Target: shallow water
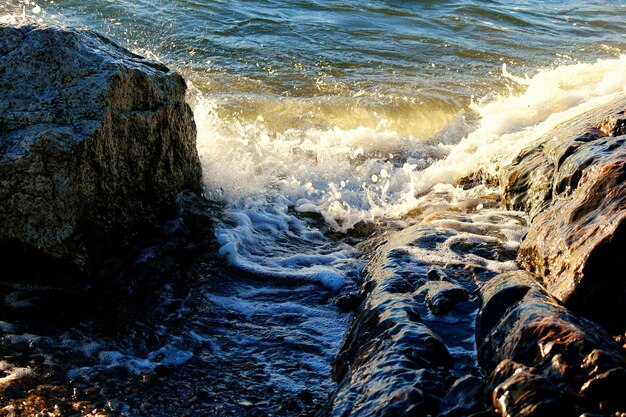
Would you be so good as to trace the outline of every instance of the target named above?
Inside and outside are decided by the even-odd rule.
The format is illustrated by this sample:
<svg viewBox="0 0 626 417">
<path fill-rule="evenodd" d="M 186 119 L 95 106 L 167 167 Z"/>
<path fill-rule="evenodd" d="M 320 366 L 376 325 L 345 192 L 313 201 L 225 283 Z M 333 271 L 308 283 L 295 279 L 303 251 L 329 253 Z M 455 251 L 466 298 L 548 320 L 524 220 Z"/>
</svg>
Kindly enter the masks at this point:
<svg viewBox="0 0 626 417">
<path fill-rule="evenodd" d="M 221 258 L 227 265 L 222 288 L 209 279 L 216 271 L 204 270 L 206 279 L 186 288 L 180 310 L 175 307 L 149 349 L 127 349 L 147 336 L 129 334 L 119 340 L 100 340 L 72 327 L 62 337 L 34 336 L 49 355 L 55 345 L 81 357 L 69 377 L 125 366 L 134 376 L 153 371 L 160 365 L 214 370 L 232 377 L 257 372 L 250 385 L 275 390 L 269 397 L 317 389 L 311 408 L 333 387 L 327 372 L 350 317 L 333 306 L 331 297 L 355 287 L 365 263 L 353 244 L 379 230 L 402 227 L 444 210 L 478 213 L 488 204 L 497 205 L 498 191 L 485 186 L 459 188 L 458 181 L 479 169 L 492 176 L 521 149 L 555 125 L 626 88 L 626 40 L 623 29 L 626 5 L 607 1 L 534 2 L 468 1 L 185 1 L 181 0 L 53 1 L 5 0 L 0 6 L 0 14 L 96 29 L 132 50 L 158 59 L 185 75 L 198 127 L 198 148 L 204 171 L 206 197 L 227 204 L 215 232 Z M 243 392 L 242 384 L 220 388 L 229 412 L 265 399 L 230 398 Z M 0 321 L 3 331 L 16 334 L 16 343 L 24 343 L 20 328 Z M 29 372 L 26 366 L 1 365 L 7 376 Z M 302 364 L 292 367 L 300 349 L 307 351 Z"/>
</svg>

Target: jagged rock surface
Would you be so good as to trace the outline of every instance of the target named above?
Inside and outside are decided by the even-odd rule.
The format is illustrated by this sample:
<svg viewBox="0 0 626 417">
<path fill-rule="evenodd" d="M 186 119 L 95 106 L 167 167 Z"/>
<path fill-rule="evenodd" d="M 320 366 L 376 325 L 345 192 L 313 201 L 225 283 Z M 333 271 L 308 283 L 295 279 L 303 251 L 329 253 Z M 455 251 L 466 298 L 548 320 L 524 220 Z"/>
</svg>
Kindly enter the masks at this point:
<svg viewBox="0 0 626 417">
<path fill-rule="evenodd" d="M 503 203 L 508 209 L 525 211 L 530 214 L 531 219 L 546 209 L 555 200 L 562 196 L 568 195 L 576 189 L 583 170 L 593 163 L 593 159 L 583 163 L 576 163 L 571 157 L 576 154 L 588 144 L 602 137 L 622 135 L 626 133 L 626 124 L 623 118 L 623 111 L 626 107 L 626 93 L 618 96 L 608 103 L 580 115 L 547 132 L 543 137 L 520 152 L 510 166 L 503 167 L 499 174 Z M 596 158 L 602 155 L 596 154 Z"/>
<path fill-rule="evenodd" d="M 626 363 L 623 352 L 607 333 L 596 324 L 573 314 L 561 305 L 542 288 L 532 274 L 524 271 L 514 271 L 499 275 L 480 287 L 481 308 L 477 318 L 476 337 L 479 363 L 489 378 L 487 385 L 487 396 L 491 398 L 494 409 L 502 416 L 540 416 L 557 415 L 562 416 L 597 415 L 621 415 L 626 409 L 626 403 L 622 390 L 626 383 Z"/>
<path fill-rule="evenodd" d="M 571 120 L 548 134 L 541 140 L 520 153 L 512 165 L 504 170 L 501 176 L 503 199 L 508 208 L 526 210 L 532 218 L 530 230 L 520 247 L 518 259 L 523 267 L 544 277 L 544 283 L 549 292 L 574 310 L 594 319 L 613 331 L 622 333 L 626 328 L 626 281 L 623 277 L 624 261 L 620 254 L 626 242 L 626 144 L 626 120 L 624 113 L 626 106 L 626 94 L 621 94 L 608 103 Z"/>
<path fill-rule="evenodd" d="M 191 110 L 184 100 L 186 86 L 183 79 L 163 65 L 135 55 L 94 32 L 30 24 L 18 25 L 0 24 L 0 242 L 12 246 L 18 243 L 34 248 L 51 257 L 64 260 L 83 267 L 92 263 L 101 250 L 122 245 L 142 227 L 151 226 L 175 207 L 175 195 L 186 189 L 197 192 L 201 191 L 201 170 L 195 146 L 195 126 Z"/>
<path fill-rule="evenodd" d="M 519 214 L 485 210 L 474 214 L 442 213 L 426 219 L 422 223 L 389 235 L 384 243 L 374 249 L 359 296 L 355 298 L 361 302 L 336 361 L 334 377 L 340 384 L 318 416 L 396 416 L 437 415 L 452 417 L 466 416 L 485 409 L 482 398 L 483 382 L 473 355 L 473 325 L 478 306 L 477 299 L 468 297 L 477 289 L 477 284 L 494 276 L 498 271 L 515 268 L 515 248 L 508 243 L 518 241 L 525 230 L 525 218 Z"/>
</svg>

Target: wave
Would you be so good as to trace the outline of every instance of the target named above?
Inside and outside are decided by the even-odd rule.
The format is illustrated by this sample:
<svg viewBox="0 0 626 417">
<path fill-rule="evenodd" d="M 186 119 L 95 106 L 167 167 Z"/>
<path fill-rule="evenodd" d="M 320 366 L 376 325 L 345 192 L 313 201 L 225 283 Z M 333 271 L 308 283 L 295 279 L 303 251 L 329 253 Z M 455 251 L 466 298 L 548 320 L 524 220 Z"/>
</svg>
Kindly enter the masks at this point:
<svg viewBox="0 0 626 417">
<path fill-rule="evenodd" d="M 417 192 L 424 193 L 439 183 L 453 184 L 461 178 L 479 170 L 496 177 L 500 167 L 509 164 L 521 150 L 540 138 L 553 128 L 602 103 L 610 101 L 615 95 L 626 90 L 626 54 L 614 59 L 605 59 L 589 64 L 564 65 L 553 69 L 543 70 L 531 77 L 517 77 L 510 74 L 504 64 L 502 75 L 524 87 L 524 92 L 518 95 L 512 94 L 505 96 L 487 96 L 471 105 L 471 109 L 480 115 L 479 127 L 453 148 L 447 157 L 414 176 Z"/>
<path fill-rule="evenodd" d="M 278 57 L 265 55 L 265 49 L 254 43 L 251 50 L 239 48 L 240 38 L 223 39 L 217 27 L 199 34 L 199 26 L 187 27 L 186 8 L 173 5 L 153 14 L 137 13 L 149 4 L 141 1 L 130 17 L 118 5 L 112 9 L 93 3 L 60 5 L 56 3 L 11 0 L 0 6 L 0 13 L 17 13 L 17 17 L 56 22 L 82 21 L 98 27 L 131 48 L 142 46 L 171 61 L 191 80 L 189 97 L 198 127 L 198 149 L 203 165 L 207 197 L 227 201 L 225 217 L 217 232 L 222 254 L 234 264 L 258 274 L 292 277 L 320 282 L 335 289 L 347 282 L 354 250 L 341 246 L 332 248 L 323 230 L 348 233 L 361 223 L 404 220 L 417 212 L 427 215 L 444 207 L 462 210 L 481 208 L 484 195 L 497 196 L 497 190 L 485 188 L 463 190 L 457 183 L 478 169 L 493 176 L 523 148 L 553 127 L 624 90 L 626 74 L 626 56 L 589 63 L 557 66 L 525 77 L 515 76 L 504 66 L 498 78 L 476 72 L 501 58 L 497 48 L 479 48 L 481 39 L 449 45 L 443 37 L 429 43 L 424 36 L 443 36 L 446 32 L 420 33 L 412 25 L 387 39 L 369 38 L 350 25 L 341 28 L 347 33 L 335 40 L 333 32 L 322 29 L 332 22 L 309 20 L 307 27 L 289 27 L 284 38 L 275 39 Z M 352 49 L 312 51 L 319 46 L 298 40 L 281 44 L 297 34 L 328 36 L 327 46 L 354 40 Z M 502 13 L 480 7 L 457 4 L 470 10 L 474 25 L 485 19 L 497 21 Z M 505 24 L 522 27 L 547 23 L 521 12 Z M 498 90 L 510 84 L 509 94 L 491 93 L 465 106 L 470 91 Z M 158 35 L 175 29 L 157 22 L 162 11 L 179 24 L 176 37 Z M 267 16 L 256 17 L 254 4 L 240 21 L 262 27 Z M 228 12 L 228 8 L 206 9 L 190 1 L 199 17 Z M 436 12 L 430 24 L 449 20 L 443 9 Z M 335 17 L 355 12 L 346 2 L 347 9 L 333 11 Z M 385 55 L 388 49 L 405 52 L 403 57 Z M 406 17 L 421 15 L 409 8 Z M 414 54 L 427 46 L 428 55 Z M 324 58 L 315 58 L 317 52 L 328 52 Z M 463 63 L 477 69 L 460 70 Z"/>
<path fill-rule="evenodd" d="M 226 200 L 229 204 L 224 221 L 217 230 L 222 255 L 235 265 L 258 274 L 296 278 L 314 281 L 334 289 L 343 286 L 352 267 L 354 251 L 344 246 L 332 247 L 318 229 L 319 225 L 312 225 L 301 216 L 312 213 L 323 219 L 327 227 L 338 232 L 347 233 L 359 223 L 401 219 L 418 208 L 436 210 L 442 205 L 453 209 L 482 208 L 475 198 L 498 192 L 483 186 L 466 191 L 458 185 L 459 180 L 479 170 L 496 176 L 499 168 L 509 163 L 519 151 L 554 127 L 623 91 L 626 87 L 626 56 L 585 64 L 566 65 L 540 71 L 532 76 L 514 77 L 504 65 L 501 76 L 522 87 L 523 93 L 487 96 L 473 102 L 466 111 L 448 116 L 452 121 L 436 134 L 426 138 L 400 133 L 383 122 L 376 126 L 309 128 L 290 127 L 280 131 L 276 119 L 269 128 L 264 113 L 272 115 L 272 102 L 258 110 L 256 119 L 244 120 L 230 114 L 225 118 L 218 97 L 206 96 L 192 87 L 190 99 L 194 106 L 198 130 L 198 148 L 204 170 L 207 197 Z M 350 117 L 352 109 L 347 105 L 334 110 L 343 112 L 339 117 Z"/>
<path fill-rule="evenodd" d="M 553 127 L 622 91 L 626 82 L 626 55 L 615 59 L 600 60 L 592 64 L 567 65 L 539 72 L 531 77 L 515 77 L 503 66 L 502 76 L 524 87 L 523 94 L 490 95 L 472 103 L 465 113 L 450 113 L 442 117 L 452 121 L 436 134 L 426 138 L 393 129 L 393 124 L 381 119 L 376 127 L 359 125 L 351 128 L 337 127 L 300 129 L 293 127 L 279 131 L 280 119 L 274 119 L 270 127 L 266 122 L 266 113 L 271 118 L 275 112 L 294 117 L 307 117 L 299 112 L 301 106 L 292 106 L 289 111 L 286 105 L 268 101 L 258 111 L 256 119 L 249 121 L 221 115 L 218 99 L 204 96 L 196 89 L 192 94 L 198 128 L 198 148 L 205 170 L 205 179 L 208 194 L 231 202 L 247 198 L 271 200 L 281 199 L 300 212 L 315 212 L 321 214 L 334 230 L 345 232 L 360 221 L 372 221 L 381 217 L 398 217 L 414 208 L 415 197 L 427 192 L 440 183 L 452 185 L 479 168 L 495 175 L 499 166 L 508 162 L 524 147 Z M 342 101 L 343 107 L 334 107 L 335 118 L 349 120 L 354 106 Z M 469 120 L 473 114 L 479 116 L 476 129 L 463 136 L 473 125 Z M 438 112 L 425 108 L 422 114 L 429 115 Z"/>
</svg>

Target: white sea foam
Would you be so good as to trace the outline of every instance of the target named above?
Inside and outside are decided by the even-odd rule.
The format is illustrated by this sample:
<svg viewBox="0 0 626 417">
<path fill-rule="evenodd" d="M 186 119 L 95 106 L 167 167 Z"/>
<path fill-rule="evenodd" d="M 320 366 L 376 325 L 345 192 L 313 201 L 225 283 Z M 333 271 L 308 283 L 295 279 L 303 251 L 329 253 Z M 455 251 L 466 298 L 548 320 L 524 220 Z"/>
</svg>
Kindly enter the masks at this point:
<svg viewBox="0 0 626 417">
<path fill-rule="evenodd" d="M 217 235 L 221 255 L 237 266 L 257 274 L 314 281 L 335 290 L 346 284 L 346 275 L 360 267 L 354 262 L 355 251 L 345 246 L 331 245 L 315 225 L 301 219 L 297 213 L 317 216 L 335 231 L 346 232 L 359 222 L 372 221 L 385 215 L 386 206 L 406 197 L 414 199 L 410 172 L 424 168 L 449 152 L 448 145 L 438 142 L 426 142 L 416 137 L 403 136 L 381 124 L 376 129 L 360 126 L 347 130 L 334 127 L 328 129 L 290 128 L 284 131 L 276 131 L 266 126 L 262 114 L 252 122 L 220 117 L 219 99 L 202 97 L 197 91 L 192 97 L 198 129 L 198 148 L 204 170 L 207 196 L 228 201 L 224 222 L 218 226 Z"/>
<path fill-rule="evenodd" d="M 319 320 L 324 317 L 334 319 L 338 314 L 333 311 L 326 311 L 316 307 L 311 307 L 289 301 L 283 302 L 268 302 L 256 301 L 236 296 L 221 296 L 208 293 L 207 298 L 213 303 L 223 308 L 248 316 L 255 314 L 293 314 L 312 319 L 316 318 Z"/>
<path fill-rule="evenodd" d="M 101 350 L 97 352 L 98 364 L 93 367 L 83 367 L 71 369 L 67 373 L 68 379 L 73 379 L 83 375 L 87 375 L 93 372 L 95 368 L 102 367 L 126 367 L 131 373 L 140 374 L 152 371 L 159 365 L 172 366 L 182 365 L 193 357 L 193 352 L 187 349 L 182 349 L 178 347 L 173 343 L 169 343 L 156 350 L 151 352 L 145 357 L 140 357 L 114 350 Z M 95 351 L 83 352 L 88 356 L 92 356 Z"/>
<path fill-rule="evenodd" d="M 479 169 L 496 176 L 499 167 L 507 165 L 522 149 L 540 138 L 556 126 L 612 98 L 614 94 L 626 91 L 626 54 L 614 59 L 600 60 L 592 64 L 565 65 L 549 70 L 544 70 L 531 77 L 522 78 L 511 75 L 504 65 L 502 75 L 526 87 L 525 92 L 520 95 L 486 97 L 472 105 L 472 109 L 480 115 L 480 126 L 453 148 L 448 156 L 424 170 L 413 174 L 417 192 L 424 193 L 439 183 L 453 183 L 465 176 Z"/>
<path fill-rule="evenodd" d="M 464 119 L 459 115 L 454 126 L 429 139 L 398 133 L 382 122 L 376 128 L 356 126 L 352 129 L 292 127 L 282 131 L 266 126 L 263 112 L 271 112 L 271 108 L 261 108 L 255 121 L 221 116 L 220 97 L 205 97 L 194 89 L 191 98 L 199 130 L 198 147 L 204 169 L 207 195 L 224 199 L 230 203 L 226 211 L 227 221 L 218 227 L 218 241 L 222 247 L 220 253 L 235 265 L 259 274 L 312 280 L 336 289 L 343 284 L 352 254 L 348 250 L 325 247 L 323 235 L 288 210 L 319 215 L 335 231 L 346 232 L 360 222 L 401 217 L 418 207 L 434 213 L 442 207 L 481 211 L 485 194 L 498 195 L 495 189 L 463 190 L 455 185 L 459 179 L 479 169 L 494 176 L 500 167 L 510 162 L 521 149 L 539 138 L 555 126 L 609 99 L 616 93 L 624 91 L 626 84 L 626 55 L 589 64 L 566 65 L 541 71 L 532 76 L 519 77 L 503 66 L 502 76 L 525 87 L 523 94 L 493 95 L 474 102 L 470 109 L 480 117 L 476 130 L 462 137 Z M 301 242 L 290 250 L 288 242 Z"/>
<path fill-rule="evenodd" d="M 46 16 L 46 11 L 41 6 L 47 4 L 47 0 L 40 2 L 29 0 L 4 0 L 3 4 L 0 4 L 0 23 L 4 23 L 11 24 L 43 22 L 52 20 L 50 16 Z"/>
<path fill-rule="evenodd" d="M 329 352 L 333 353 L 341 341 L 343 329 L 347 323 L 347 317 L 342 316 L 336 309 L 323 307 L 316 305 L 310 305 L 295 301 L 291 301 L 285 297 L 292 293 L 302 293 L 316 290 L 311 286 L 306 285 L 291 289 L 288 291 L 273 287 L 256 288 L 252 287 L 241 287 L 237 289 L 237 293 L 228 295 L 207 294 L 206 298 L 215 306 L 225 310 L 243 315 L 249 318 L 255 314 L 274 315 L 290 315 L 300 318 L 298 328 L 312 330 L 318 346 L 326 346 Z"/>
<path fill-rule="evenodd" d="M 553 127 L 610 98 L 612 94 L 624 91 L 626 83 L 626 55 L 589 64 L 565 65 L 524 78 L 514 76 L 503 66 L 503 76 L 525 86 L 525 92 L 519 95 L 489 96 L 475 102 L 470 108 L 481 116 L 478 128 L 462 139 L 451 132 L 437 137 L 437 142 L 418 137 L 404 136 L 386 128 L 384 122 L 376 129 L 361 126 L 348 130 L 336 128 L 274 131 L 265 127 L 262 113 L 254 122 L 223 120 L 218 116 L 218 99 L 195 97 L 195 113 L 199 129 L 198 146 L 205 170 L 206 190 L 232 200 L 261 195 L 278 195 L 299 211 L 320 213 L 335 230 L 346 231 L 359 221 L 369 221 L 381 216 L 398 215 L 411 209 L 416 194 L 424 193 L 437 184 L 451 184 L 480 167 L 494 173 L 498 166 L 511 160 L 521 148 Z"/>
<path fill-rule="evenodd" d="M 296 362 L 310 371 L 326 376 L 330 371 L 330 365 L 338 349 L 349 318 L 331 306 L 311 305 L 293 298 L 293 294 L 314 293 L 319 291 L 314 285 L 304 285 L 288 289 L 268 285 L 263 287 L 242 286 L 237 288 L 235 294 L 224 295 L 206 294 L 206 298 L 211 302 L 214 307 L 229 313 L 245 315 L 243 322 L 258 323 L 261 319 L 255 315 L 274 317 L 290 317 L 293 322 L 280 324 L 280 330 L 265 332 L 246 331 L 246 325 L 240 332 L 223 335 L 242 350 L 246 350 L 261 363 L 265 364 L 265 371 L 270 377 L 272 385 L 293 392 L 301 391 L 304 386 L 285 374 L 285 369 L 293 367 Z M 278 357 L 283 350 L 277 350 L 272 346 L 279 341 L 283 344 L 293 345 L 295 350 L 301 350 L 296 356 Z M 313 348 L 314 352 L 306 351 Z"/>
</svg>

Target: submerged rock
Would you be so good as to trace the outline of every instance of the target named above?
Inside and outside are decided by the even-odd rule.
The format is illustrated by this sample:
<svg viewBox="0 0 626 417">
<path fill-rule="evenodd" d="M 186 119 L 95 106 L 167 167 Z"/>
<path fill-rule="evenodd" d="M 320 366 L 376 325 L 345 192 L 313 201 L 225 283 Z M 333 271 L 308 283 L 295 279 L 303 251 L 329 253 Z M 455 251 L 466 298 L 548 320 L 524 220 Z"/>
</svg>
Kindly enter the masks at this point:
<svg viewBox="0 0 626 417">
<path fill-rule="evenodd" d="M 176 196 L 184 189 L 201 192 L 201 170 L 195 145 L 196 130 L 191 110 L 184 100 L 186 86 L 183 79 L 163 65 L 133 54 L 94 32 L 32 24 L 16 25 L 0 24 L 0 197 L 0 242 L 7 246 L 23 245 L 54 259 L 68 261 L 82 268 L 96 262 L 102 250 L 120 247 L 143 228 L 154 226 L 161 219 L 172 214 Z"/>
<path fill-rule="evenodd" d="M 561 305 L 542 288 L 531 273 L 523 271 L 515 271 L 499 275 L 486 283 L 480 288 L 481 306 L 476 325 L 479 364 L 489 377 L 487 396 L 492 398 L 492 406 L 500 415 L 531 416 L 578 416 L 585 412 L 609 415 L 626 411 L 626 404 L 620 389 L 607 389 L 608 386 L 625 386 L 626 362 L 622 351 L 606 332 L 593 322 L 580 318 Z"/>
<path fill-rule="evenodd" d="M 549 292 L 569 307 L 599 322 L 612 331 L 619 332 L 626 330 L 626 281 L 623 277 L 624 261 L 621 253 L 626 243 L 626 146 L 625 125 L 626 94 L 621 94 L 609 103 L 586 113 L 550 132 L 540 141 L 521 153 L 510 167 L 504 169 L 501 181 L 504 202 L 510 208 L 527 210 L 533 219 L 528 234 L 521 244 L 518 260 L 523 267 L 544 277 L 544 283 Z"/>
</svg>

